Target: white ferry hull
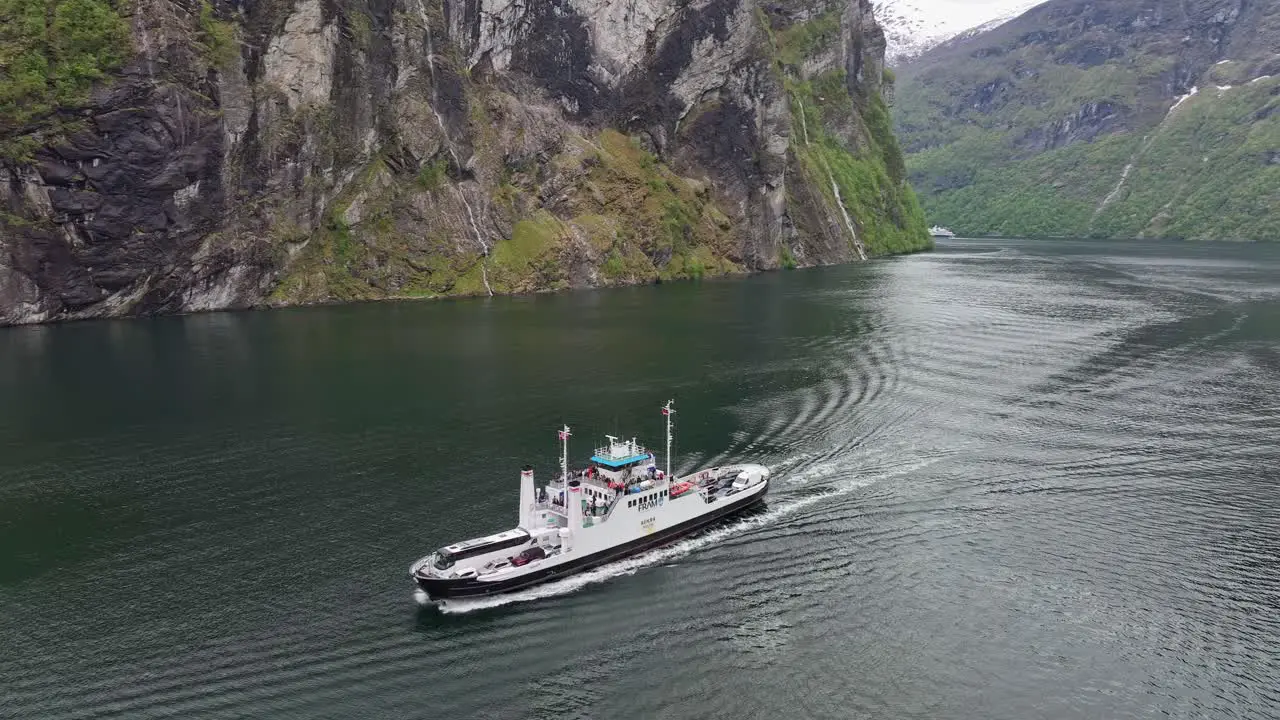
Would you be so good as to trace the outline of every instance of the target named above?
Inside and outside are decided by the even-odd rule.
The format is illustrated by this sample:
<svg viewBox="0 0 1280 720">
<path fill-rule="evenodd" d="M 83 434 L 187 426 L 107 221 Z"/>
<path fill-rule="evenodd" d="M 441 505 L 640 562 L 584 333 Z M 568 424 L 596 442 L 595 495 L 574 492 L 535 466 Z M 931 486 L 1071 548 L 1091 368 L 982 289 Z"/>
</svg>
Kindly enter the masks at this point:
<svg viewBox="0 0 1280 720">
<path fill-rule="evenodd" d="M 736 496 L 726 497 L 713 503 L 714 507 L 668 527 L 662 528 L 628 541 L 593 550 L 588 545 L 577 551 L 536 563 L 525 572 L 489 579 L 483 577 L 439 578 L 415 571 L 414 580 L 431 601 L 488 596 L 525 589 L 538 584 L 556 580 L 667 545 L 694 534 L 710 526 L 740 513 L 762 502 L 767 494 L 769 482 L 767 478 Z M 695 502 L 692 498 L 684 502 Z"/>
</svg>

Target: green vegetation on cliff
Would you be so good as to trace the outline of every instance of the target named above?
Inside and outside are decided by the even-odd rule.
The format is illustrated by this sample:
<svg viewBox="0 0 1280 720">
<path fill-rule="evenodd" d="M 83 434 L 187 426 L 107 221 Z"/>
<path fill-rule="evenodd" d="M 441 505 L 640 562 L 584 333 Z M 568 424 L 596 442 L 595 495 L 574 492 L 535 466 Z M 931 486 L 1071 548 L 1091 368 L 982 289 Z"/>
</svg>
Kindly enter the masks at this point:
<svg viewBox="0 0 1280 720">
<path fill-rule="evenodd" d="M 215 15 L 213 7 L 209 0 L 202 0 L 199 10 L 198 21 L 199 28 L 198 41 L 210 64 L 216 67 L 230 67 L 240 52 L 236 36 L 236 27 L 234 23 L 218 19 Z"/>
<path fill-rule="evenodd" d="M 321 234 L 310 241 L 271 297 L 277 303 L 405 297 L 459 296 L 569 288 L 574 266 L 598 267 L 600 285 L 696 278 L 743 271 L 727 258 L 735 247 L 731 223 L 697 184 L 676 174 L 630 138 L 610 129 L 593 139 L 580 138 L 545 166 L 555 171 L 546 177 L 505 167 L 507 178 L 494 201 L 494 211 L 506 214 L 511 224 L 510 237 L 500 238 L 476 225 L 470 237 L 416 237 L 399 226 L 393 218 L 413 214 L 415 206 L 471 216 L 482 201 L 469 199 L 447 177 L 448 165 L 441 157 L 428 161 L 410 181 L 396 179 L 381 160 L 375 160 L 335 205 Z M 564 197 L 548 209 L 542 198 L 551 185 Z M 487 122 L 486 114 L 477 110 L 475 122 Z M 478 256 L 472 251 L 481 245 L 486 252 Z"/>
<path fill-rule="evenodd" d="M 807 79 L 802 71 L 806 59 L 825 50 L 840 34 L 840 10 L 832 10 L 811 20 L 769 33 L 775 57 L 788 93 L 793 121 L 791 150 L 804 183 L 817 191 L 843 235 L 845 212 L 852 223 L 858 239 L 870 255 L 908 253 L 933 246 L 919 201 L 906 179 L 905 164 L 882 93 L 873 89 L 857 97 L 851 94 L 845 70 L 831 70 Z M 892 83 L 892 73 L 884 72 L 883 79 Z M 784 254 L 780 262 L 785 265 L 789 256 Z"/>
<path fill-rule="evenodd" d="M 897 113 L 899 132 L 910 152 L 907 167 L 931 219 L 962 234 L 1280 240 L 1280 61 L 1273 52 L 1280 40 L 1280 5 L 1249 6 L 1236 14 L 1218 13 L 1218 6 L 1198 0 L 1180 4 L 1160 0 L 1157 9 L 1128 0 L 1087 3 L 1077 0 L 1054 0 L 1008 25 L 938 49 L 901 69 Z"/>
<path fill-rule="evenodd" d="M 31 123 L 59 109 L 72 109 L 85 103 L 92 85 L 123 65 L 130 51 L 129 27 L 119 12 L 123 0 L 0 0 L 0 139 L 11 145 L 14 134 L 26 130 Z"/>
<path fill-rule="evenodd" d="M 808 21 L 795 24 L 787 28 L 778 30 L 773 36 L 776 49 L 775 55 L 780 63 L 788 67 L 797 68 L 803 64 L 805 59 L 828 48 L 840 40 L 841 28 L 840 20 L 841 12 L 840 8 L 834 8 Z"/>
<path fill-rule="evenodd" d="M 575 215 L 592 218 L 594 241 L 606 250 L 609 259 L 602 273 L 612 280 L 639 281 L 680 279 L 739 272 L 743 269 L 726 259 L 734 250 L 731 221 L 716 207 L 707 190 L 679 176 L 631 139 L 615 130 L 603 132 L 596 143 L 589 145 L 585 164 L 590 171 L 580 183 Z M 613 218 L 612 226 L 600 224 L 599 218 Z"/>
<path fill-rule="evenodd" d="M 837 209 L 842 200 L 868 253 L 874 255 L 905 253 L 928 247 L 930 243 L 922 210 L 914 192 L 905 180 L 906 173 L 902 155 L 890 127 L 887 109 L 878 94 L 868 100 L 862 114 L 868 131 L 865 150 L 855 155 L 825 130 L 827 123 L 852 112 L 853 101 L 844 89 L 844 72 L 837 70 L 804 83 L 789 83 L 793 114 L 803 131 L 792 149 L 808 183 L 819 189 L 828 203 Z M 840 197 L 836 196 L 833 182 L 839 187 Z"/>
<path fill-rule="evenodd" d="M 923 151 L 910 157 L 911 171 L 926 196 L 932 217 L 962 234 L 993 235 L 1135 237 L 1241 240 L 1280 239 L 1280 103 L 1280 77 L 1222 91 L 1212 90 L 1189 99 L 1147 135 L 1119 134 L 1019 158 L 1010 151 L 1003 135 L 975 133 L 948 145 Z M 1272 113 L 1268 120 L 1255 120 L 1259 113 Z"/>
</svg>

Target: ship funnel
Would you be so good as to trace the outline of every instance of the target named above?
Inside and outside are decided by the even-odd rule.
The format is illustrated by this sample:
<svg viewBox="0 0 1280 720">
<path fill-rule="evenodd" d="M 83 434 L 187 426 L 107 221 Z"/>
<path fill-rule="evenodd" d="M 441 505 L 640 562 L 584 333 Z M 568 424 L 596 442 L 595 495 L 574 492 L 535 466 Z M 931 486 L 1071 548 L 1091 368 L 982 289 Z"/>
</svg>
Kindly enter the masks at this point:
<svg viewBox="0 0 1280 720">
<path fill-rule="evenodd" d="M 520 489 L 519 526 L 527 530 L 532 529 L 535 512 L 536 494 L 535 488 L 534 471 L 532 465 L 526 465 L 521 472 L 520 479 Z"/>
<path fill-rule="evenodd" d="M 581 481 L 575 479 L 568 482 L 566 501 L 566 508 L 568 519 L 568 528 L 575 534 L 583 528 L 583 494 L 581 490 Z"/>
</svg>

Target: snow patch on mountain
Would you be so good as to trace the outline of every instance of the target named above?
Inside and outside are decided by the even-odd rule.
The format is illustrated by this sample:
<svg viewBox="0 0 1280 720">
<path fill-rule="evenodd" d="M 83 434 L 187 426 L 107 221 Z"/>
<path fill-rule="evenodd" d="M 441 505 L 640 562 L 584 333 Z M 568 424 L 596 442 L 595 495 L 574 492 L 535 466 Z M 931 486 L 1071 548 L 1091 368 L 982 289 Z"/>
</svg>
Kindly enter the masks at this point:
<svg viewBox="0 0 1280 720">
<path fill-rule="evenodd" d="M 1015 18 L 1047 0 L 876 0 L 874 4 L 876 17 L 884 29 L 888 43 L 886 60 L 889 65 L 899 64 L 943 42 L 966 33 L 988 30 Z"/>
</svg>

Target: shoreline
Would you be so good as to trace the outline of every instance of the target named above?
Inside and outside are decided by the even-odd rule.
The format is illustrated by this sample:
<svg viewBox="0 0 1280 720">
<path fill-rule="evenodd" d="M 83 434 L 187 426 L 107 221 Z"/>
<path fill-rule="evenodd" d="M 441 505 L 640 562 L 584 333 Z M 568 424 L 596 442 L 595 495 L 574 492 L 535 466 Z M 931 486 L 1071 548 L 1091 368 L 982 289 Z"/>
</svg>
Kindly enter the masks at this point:
<svg viewBox="0 0 1280 720">
<path fill-rule="evenodd" d="M 107 314 L 58 317 L 27 322 L 0 324 L 0 332 L 7 329 L 62 325 L 98 321 L 126 321 L 223 313 L 256 312 L 311 308 L 326 308 L 380 303 L 465 301 L 531 297 L 676 284 L 724 281 L 768 274 L 861 264 L 933 251 L 935 247 L 931 245 L 909 252 L 873 256 L 864 261 L 855 259 L 848 262 L 772 268 L 758 270 L 707 275 L 699 278 L 659 279 L 642 282 L 560 288 L 547 288 L 528 292 L 487 294 L 483 293 L 432 295 L 406 295 L 293 303 L 272 303 L 267 301 L 246 305 L 172 312 Z"/>
</svg>

